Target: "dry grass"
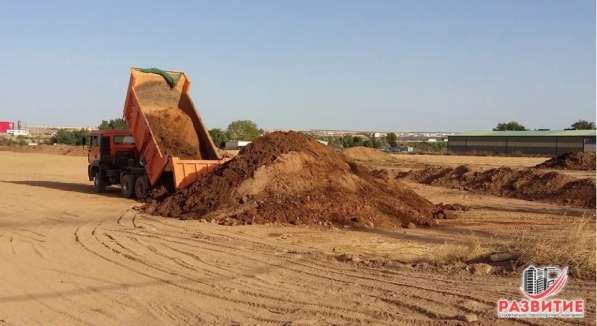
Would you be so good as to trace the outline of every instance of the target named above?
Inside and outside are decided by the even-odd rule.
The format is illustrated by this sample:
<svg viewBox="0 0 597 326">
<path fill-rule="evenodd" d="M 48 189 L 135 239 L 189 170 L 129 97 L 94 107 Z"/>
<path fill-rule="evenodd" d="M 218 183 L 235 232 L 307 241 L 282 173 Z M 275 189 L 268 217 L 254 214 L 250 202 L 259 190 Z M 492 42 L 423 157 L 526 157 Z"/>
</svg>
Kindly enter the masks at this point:
<svg viewBox="0 0 597 326">
<path fill-rule="evenodd" d="M 441 264 L 451 264 L 473 260 L 487 255 L 494 251 L 493 248 L 489 248 L 485 246 L 482 246 L 478 238 L 473 236 L 469 236 L 460 244 L 451 244 L 445 243 L 432 250 L 426 258 L 425 260 L 431 263 L 440 265 Z"/>
<path fill-rule="evenodd" d="M 595 230 L 594 220 L 589 218 L 575 219 L 570 219 L 566 225 L 559 231 L 557 235 L 551 237 L 531 235 L 522 236 L 514 240 L 508 244 L 506 249 L 518 255 L 518 264 L 525 266 L 530 264 L 541 265 L 545 265 L 568 266 L 570 271 L 573 276 L 586 279 L 590 279 L 595 278 L 596 267 Z"/>
</svg>

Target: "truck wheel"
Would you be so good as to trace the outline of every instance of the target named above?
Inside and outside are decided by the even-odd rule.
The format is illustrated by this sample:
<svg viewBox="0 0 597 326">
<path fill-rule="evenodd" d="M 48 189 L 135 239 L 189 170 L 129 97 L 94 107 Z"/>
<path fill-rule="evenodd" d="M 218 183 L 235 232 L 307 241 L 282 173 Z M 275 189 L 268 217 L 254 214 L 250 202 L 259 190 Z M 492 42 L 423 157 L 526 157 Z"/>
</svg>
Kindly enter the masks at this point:
<svg viewBox="0 0 597 326">
<path fill-rule="evenodd" d="M 134 186 L 135 188 L 135 179 L 134 175 L 124 175 L 121 179 L 121 192 L 123 196 L 127 198 L 131 198 L 134 197 L 135 193 Z"/>
<path fill-rule="evenodd" d="M 149 190 L 149 184 L 148 180 L 146 176 L 138 176 L 135 182 L 135 194 L 138 199 L 144 199 L 147 197 Z"/>
<path fill-rule="evenodd" d="M 94 178 L 94 185 L 95 191 L 99 193 L 103 193 L 105 191 L 106 185 L 105 179 L 101 170 L 101 169 L 97 171 Z"/>
</svg>

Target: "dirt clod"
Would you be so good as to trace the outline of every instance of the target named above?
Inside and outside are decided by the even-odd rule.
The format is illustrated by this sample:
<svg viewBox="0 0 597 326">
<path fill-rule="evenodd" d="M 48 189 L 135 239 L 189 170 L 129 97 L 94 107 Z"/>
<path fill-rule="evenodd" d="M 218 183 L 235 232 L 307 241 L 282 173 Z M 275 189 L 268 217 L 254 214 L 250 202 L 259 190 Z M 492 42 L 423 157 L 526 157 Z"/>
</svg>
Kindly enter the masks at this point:
<svg viewBox="0 0 597 326">
<path fill-rule="evenodd" d="M 434 205 L 397 180 L 385 180 L 374 176 L 369 169 L 349 161 L 345 157 L 305 135 L 295 132 L 275 132 L 262 137 L 243 149 L 237 156 L 185 189 L 151 205 L 155 213 L 167 216 L 195 219 L 210 219 L 226 225 L 276 223 L 355 226 L 359 227 L 394 228 L 410 223 L 422 225 L 433 225 L 432 220 Z"/>
<path fill-rule="evenodd" d="M 470 270 L 472 274 L 479 275 L 487 275 L 491 273 L 492 271 L 492 266 L 488 264 L 481 263 L 477 263 L 470 266 Z"/>
<path fill-rule="evenodd" d="M 439 209 L 440 209 L 452 211 L 468 211 L 469 209 L 467 206 L 457 203 L 448 204 L 440 203 L 435 206 Z"/>
<path fill-rule="evenodd" d="M 342 254 L 337 256 L 336 255 L 336 260 L 340 261 L 341 262 L 354 262 L 356 263 L 361 262 L 361 258 L 355 255 L 349 254 Z"/>
<path fill-rule="evenodd" d="M 565 153 L 559 156 L 550 159 L 536 166 L 538 168 L 562 169 L 579 170 L 596 170 L 596 152 L 571 152 L 569 153 Z"/>
<path fill-rule="evenodd" d="M 516 256 L 510 253 L 506 252 L 502 252 L 500 253 L 495 253 L 490 255 L 489 258 L 492 262 L 501 262 L 508 261 L 516 259 Z"/>
<path fill-rule="evenodd" d="M 477 315 L 472 313 L 467 313 L 469 314 L 464 314 L 463 317 L 464 321 L 468 322 L 469 323 L 473 323 L 478 321 L 478 319 Z"/>
</svg>

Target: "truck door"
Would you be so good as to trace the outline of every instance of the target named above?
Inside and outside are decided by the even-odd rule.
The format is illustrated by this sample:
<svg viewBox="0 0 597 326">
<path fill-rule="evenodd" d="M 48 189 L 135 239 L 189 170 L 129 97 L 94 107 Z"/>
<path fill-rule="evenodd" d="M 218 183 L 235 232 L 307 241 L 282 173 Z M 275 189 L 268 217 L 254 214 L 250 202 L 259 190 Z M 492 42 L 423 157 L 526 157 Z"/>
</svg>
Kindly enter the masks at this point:
<svg viewBox="0 0 597 326">
<path fill-rule="evenodd" d="M 100 160 L 103 162 L 107 162 L 111 161 L 110 137 L 106 136 L 101 136 L 100 139 Z"/>
<path fill-rule="evenodd" d="M 88 163 L 92 164 L 94 162 L 99 159 L 99 147 L 98 136 L 93 134 L 90 138 L 88 153 Z"/>
</svg>

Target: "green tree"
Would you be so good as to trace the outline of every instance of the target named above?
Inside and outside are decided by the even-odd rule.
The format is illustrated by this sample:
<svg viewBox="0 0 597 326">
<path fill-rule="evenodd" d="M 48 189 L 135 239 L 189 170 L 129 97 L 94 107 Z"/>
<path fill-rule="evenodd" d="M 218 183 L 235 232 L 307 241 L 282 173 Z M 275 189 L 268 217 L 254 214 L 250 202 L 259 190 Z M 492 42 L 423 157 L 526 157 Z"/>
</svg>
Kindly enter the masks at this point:
<svg viewBox="0 0 597 326">
<path fill-rule="evenodd" d="M 498 123 L 496 127 L 492 130 L 497 131 L 523 131 L 527 130 L 526 127 L 519 123 L 515 121 L 509 121 L 511 122 L 502 123 Z"/>
<path fill-rule="evenodd" d="M 382 143 L 381 142 L 378 138 L 374 137 L 370 137 L 371 147 L 376 148 L 380 148 L 382 147 Z"/>
<path fill-rule="evenodd" d="M 221 148 L 225 147 L 225 143 L 228 139 L 227 134 L 224 130 L 218 128 L 214 128 L 209 130 L 210 137 L 211 137 L 215 145 Z"/>
<path fill-rule="evenodd" d="M 127 129 L 127 126 L 125 120 L 121 118 L 115 118 L 117 119 L 106 120 L 102 120 L 101 124 L 98 127 L 98 129 L 103 130 L 114 130 L 112 129 L 120 130 Z"/>
<path fill-rule="evenodd" d="M 572 128 L 576 130 L 591 130 L 595 129 L 595 123 L 584 120 L 579 120 L 571 125 Z"/>
<path fill-rule="evenodd" d="M 262 134 L 262 130 L 260 131 L 257 127 L 256 123 L 252 121 L 248 120 L 237 120 L 239 121 L 234 121 L 229 124 L 227 130 L 227 136 L 229 140 L 239 140 L 252 141 L 258 137 Z"/>
<path fill-rule="evenodd" d="M 353 136 L 353 146 L 364 146 L 365 139 L 364 139 L 361 137 L 357 136 Z"/>
<path fill-rule="evenodd" d="M 396 134 L 392 132 L 391 132 L 386 135 L 386 142 L 387 142 L 389 146 L 393 148 L 398 147 L 398 138 Z"/>
<path fill-rule="evenodd" d="M 71 145 L 83 145 L 84 138 L 88 139 L 89 135 L 89 131 L 86 129 L 75 130 L 71 129 L 59 129 L 53 137 L 51 142 L 55 143 Z"/>
<path fill-rule="evenodd" d="M 345 148 L 349 148 L 354 146 L 354 141 L 352 136 L 348 135 L 342 137 L 342 147 Z"/>
</svg>

